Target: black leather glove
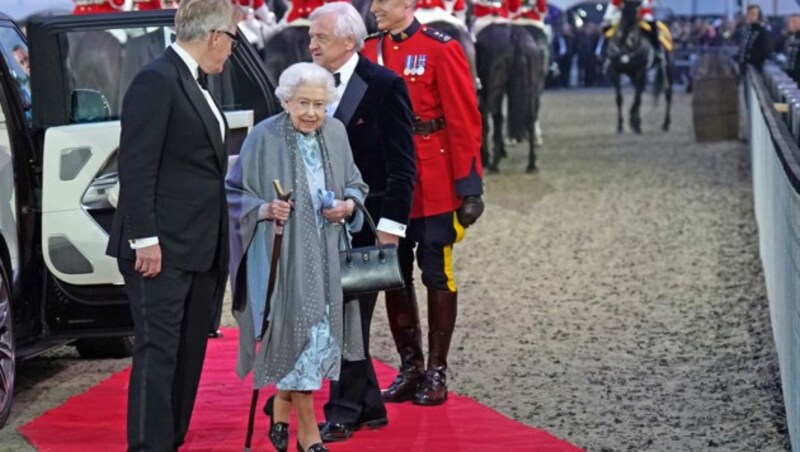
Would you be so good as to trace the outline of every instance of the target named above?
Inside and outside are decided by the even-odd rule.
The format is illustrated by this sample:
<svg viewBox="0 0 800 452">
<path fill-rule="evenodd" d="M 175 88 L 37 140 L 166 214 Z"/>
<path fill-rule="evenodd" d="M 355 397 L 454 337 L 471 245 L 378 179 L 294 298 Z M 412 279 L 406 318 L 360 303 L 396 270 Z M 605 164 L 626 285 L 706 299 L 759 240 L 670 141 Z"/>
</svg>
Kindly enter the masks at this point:
<svg viewBox="0 0 800 452">
<path fill-rule="evenodd" d="M 457 212 L 457 219 L 462 226 L 466 228 L 475 223 L 477 219 L 481 216 L 484 210 L 484 204 L 480 196 L 465 196 L 460 207 Z"/>
</svg>

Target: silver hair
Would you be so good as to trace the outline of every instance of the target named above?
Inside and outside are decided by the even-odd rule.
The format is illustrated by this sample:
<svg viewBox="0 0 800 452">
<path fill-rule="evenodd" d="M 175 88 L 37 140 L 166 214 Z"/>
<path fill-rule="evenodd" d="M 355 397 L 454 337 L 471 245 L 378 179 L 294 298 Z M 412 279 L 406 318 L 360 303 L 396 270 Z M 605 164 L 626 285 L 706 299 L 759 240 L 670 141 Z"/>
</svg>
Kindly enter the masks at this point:
<svg viewBox="0 0 800 452">
<path fill-rule="evenodd" d="M 330 72 L 317 64 L 304 62 L 291 65 L 280 74 L 278 86 L 275 90 L 275 94 L 284 106 L 293 96 L 298 87 L 307 85 L 323 87 L 326 91 L 326 99 L 328 103 L 334 102 L 338 97 L 336 90 L 334 78 Z"/>
<path fill-rule="evenodd" d="M 203 39 L 214 30 L 230 31 L 236 28 L 236 11 L 230 0 L 182 0 L 175 16 L 175 29 L 177 38 L 185 43 Z"/>
<path fill-rule="evenodd" d="M 315 9 L 309 17 L 310 22 L 325 15 L 336 15 L 336 21 L 334 31 L 335 35 L 341 38 L 352 37 L 355 42 L 355 50 L 359 51 L 363 49 L 365 40 L 367 36 L 367 30 L 362 17 L 352 4 L 342 1 L 336 1 L 324 5 Z"/>
</svg>

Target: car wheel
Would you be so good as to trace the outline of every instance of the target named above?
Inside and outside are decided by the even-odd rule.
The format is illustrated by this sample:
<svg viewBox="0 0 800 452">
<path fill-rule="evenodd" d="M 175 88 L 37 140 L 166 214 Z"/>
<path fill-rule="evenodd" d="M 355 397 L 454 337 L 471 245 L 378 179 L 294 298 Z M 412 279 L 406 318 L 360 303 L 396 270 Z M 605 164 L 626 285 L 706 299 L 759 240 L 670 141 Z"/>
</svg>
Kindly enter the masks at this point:
<svg viewBox="0 0 800 452">
<path fill-rule="evenodd" d="M 133 336 L 125 336 L 123 337 L 103 338 L 81 339 L 74 344 L 79 354 L 82 358 L 89 359 L 125 358 L 131 356 L 133 351 Z"/>
<path fill-rule="evenodd" d="M 0 262 L 0 429 L 4 426 L 9 416 L 13 399 L 15 380 L 15 349 L 13 335 L 13 326 L 11 302 L 11 296 L 5 276 L 4 266 Z"/>
</svg>

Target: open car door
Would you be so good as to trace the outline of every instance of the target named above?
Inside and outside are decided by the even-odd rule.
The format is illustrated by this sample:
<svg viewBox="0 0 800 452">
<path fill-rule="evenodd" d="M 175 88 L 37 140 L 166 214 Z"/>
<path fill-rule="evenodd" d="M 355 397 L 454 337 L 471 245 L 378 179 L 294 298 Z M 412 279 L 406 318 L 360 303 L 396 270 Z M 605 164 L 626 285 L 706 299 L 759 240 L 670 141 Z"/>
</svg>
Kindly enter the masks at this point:
<svg viewBox="0 0 800 452">
<path fill-rule="evenodd" d="M 174 21 L 174 10 L 81 16 L 61 16 L 38 19 L 28 25 L 31 64 L 32 128 L 41 145 L 41 245 L 46 266 L 61 291 L 84 303 L 109 303 L 109 297 L 97 297 L 98 289 L 123 284 L 115 260 L 105 255 L 111 222 L 116 204 L 117 178 L 117 155 L 120 132 L 120 112 L 123 97 L 133 77 L 172 42 L 170 28 Z M 230 156 L 236 155 L 246 134 L 255 123 L 278 111 L 279 105 L 273 95 L 273 84 L 255 52 L 240 36 L 240 42 L 222 73 L 210 77 L 209 90 L 223 110 L 231 129 L 230 138 L 226 144 Z"/>
</svg>

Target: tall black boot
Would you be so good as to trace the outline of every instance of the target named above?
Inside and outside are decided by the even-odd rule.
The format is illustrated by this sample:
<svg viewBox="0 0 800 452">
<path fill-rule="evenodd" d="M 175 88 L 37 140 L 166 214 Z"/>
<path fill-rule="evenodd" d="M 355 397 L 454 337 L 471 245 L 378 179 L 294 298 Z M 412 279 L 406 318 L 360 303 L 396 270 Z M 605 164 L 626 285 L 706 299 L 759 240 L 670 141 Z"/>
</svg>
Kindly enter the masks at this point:
<svg viewBox="0 0 800 452">
<path fill-rule="evenodd" d="M 390 386 L 381 392 L 384 401 L 388 403 L 398 403 L 412 400 L 418 390 L 423 378 L 424 358 L 421 346 L 421 331 L 417 301 L 413 285 L 407 284 L 405 288 L 385 293 L 386 305 L 390 328 L 399 354 L 401 358 L 401 364 L 398 375 Z"/>
<path fill-rule="evenodd" d="M 444 290 L 432 290 L 428 289 L 429 331 L 428 337 L 429 345 L 429 352 L 428 365 L 423 382 L 412 403 L 419 405 L 433 406 L 443 404 L 447 399 L 447 386 L 446 381 L 447 359 L 450 344 L 455 325 L 457 314 L 457 293 Z"/>
</svg>

